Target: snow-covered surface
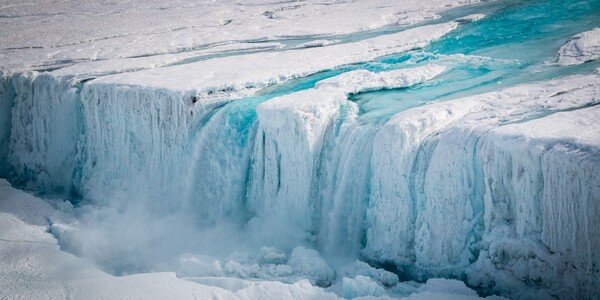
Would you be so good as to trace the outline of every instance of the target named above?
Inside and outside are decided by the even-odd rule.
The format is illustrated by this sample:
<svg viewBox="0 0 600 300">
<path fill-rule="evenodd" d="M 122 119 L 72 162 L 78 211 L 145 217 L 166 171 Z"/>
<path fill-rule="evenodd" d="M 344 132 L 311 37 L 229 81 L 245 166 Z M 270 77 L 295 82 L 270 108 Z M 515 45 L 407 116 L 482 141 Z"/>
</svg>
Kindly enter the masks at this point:
<svg viewBox="0 0 600 300">
<path fill-rule="evenodd" d="M 457 27 L 456 21 L 435 25 L 423 26 L 393 34 L 384 35 L 356 42 L 315 48 L 277 52 L 260 53 L 244 55 L 243 59 L 233 56 L 202 61 L 181 65 L 132 73 L 119 74 L 100 78 L 90 83 L 94 85 L 112 85 L 139 86 L 145 88 L 157 88 L 197 93 L 201 104 L 212 99 L 232 99 L 251 95 L 259 89 L 293 78 L 301 77 L 321 71 L 344 65 L 367 61 L 377 57 L 409 50 L 427 45 L 430 41 L 438 39 Z"/>
<path fill-rule="evenodd" d="M 438 18 L 437 13 L 449 8 L 477 2 L 473 0 L 450 1 L 446 0 L 421 1 L 413 0 L 391 3 L 385 0 L 371 1 L 242 1 L 197 1 L 179 0 L 166 3 L 159 1 L 97 1 L 90 4 L 73 1 L 61 2 L 41 2 L 5 1 L 0 8 L 2 34 L 0 38 L 0 65 L 7 68 L 41 68 L 67 65 L 83 61 L 138 57 L 185 52 L 230 44 L 235 48 L 247 42 L 256 42 L 348 34 L 399 23 L 412 24 L 427 19 Z"/>
<path fill-rule="evenodd" d="M 433 65 L 426 65 L 426 66 L 407 69 L 403 69 L 378 73 L 375 73 L 364 70 L 360 70 L 348 72 L 342 74 L 316 83 L 315 87 L 318 89 L 338 89 L 347 94 L 353 94 L 361 92 L 366 92 L 376 90 L 400 88 L 408 87 L 429 80 L 443 72 L 445 68 L 441 66 Z"/>
<path fill-rule="evenodd" d="M 471 14 L 473 15 L 468 15 L 457 19 L 457 22 L 467 23 L 472 22 L 478 21 L 486 17 L 486 15 L 484 14 Z"/>
<path fill-rule="evenodd" d="M 600 28 L 596 28 L 592 30 L 584 32 L 574 36 L 563 46 L 558 50 L 558 64 L 566 66 L 580 64 L 600 58 Z"/>
</svg>

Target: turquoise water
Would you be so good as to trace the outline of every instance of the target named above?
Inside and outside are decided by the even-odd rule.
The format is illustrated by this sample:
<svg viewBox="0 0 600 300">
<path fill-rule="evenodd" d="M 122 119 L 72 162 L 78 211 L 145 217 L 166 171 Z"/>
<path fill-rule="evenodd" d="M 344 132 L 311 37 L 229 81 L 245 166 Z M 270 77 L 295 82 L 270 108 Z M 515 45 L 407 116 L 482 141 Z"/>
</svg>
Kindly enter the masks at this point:
<svg viewBox="0 0 600 300">
<path fill-rule="evenodd" d="M 454 9 L 445 13 L 440 19 L 427 22 L 432 23 L 448 22 L 469 14 L 478 13 L 487 14 L 485 19 L 461 25 L 458 29 L 423 49 L 380 58 L 372 62 L 350 65 L 322 72 L 262 90 L 257 97 L 245 99 L 229 108 L 235 110 L 241 109 L 252 115 L 255 105 L 275 97 L 311 88 L 319 81 L 351 70 L 364 69 L 376 72 L 413 67 L 431 63 L 447 66 L 447 71 L 433 80 L 408 88 L 374 91 L 353 95 L 349 98 L 360 106 L 360 119 L 366 123 L 382 124 L 398 112 L 434 101 L 444 101 L 491 91 L 517 84 L 549 79 L 567 75 L 591 72 L 599 66 L 599 62 L 587 63 L 579 66 L 563 67 L 553 64 L 558 49 L 572 36 L 600 25 L 600 1 L 568 1 L 551 0 L 547 1 L 499 1 L 493 4 L 477 5 Z M 409 27 L 389 28 L 339 38 L 346 43 L 386 33 L 398 32 Z"/>
<path fill-rule="evenodd" d="M 220 136 L 227 140 L 237 140 L 241 148 L 245 147 L 256 118 L 255 106 L 273 98 L 314 87 L 316 82 L 353 70 L 362 69 L 377 72 L 413 67 L 431 63 L 447 66 L 447 71 L 430 81 L 407 88 L 375 91 L 351 95 L 350 100 L 358 104 L 360 118 L 364 123 L 380 125 L 399 112 L 434 101 L 444 101 L 487 92 L 517 84 L 554 78 L 566 75 L 591 72 L 600 65 L 597 61 L 576 66 L 564 67 L 553 64 L 557 50 L 573 35 L 600 26 L 600 1 L 568 1 L 550 0 L 546 1 L 501 1 L 491 4 L 469 6 L 448 11 L 439 19 L 427 23 L 446 22 L 472 13 L 485 13 L 487 18 L 474 22 L 460 25 L 458 29 L 426 48 L 380 58 L 374 61 L 346 66 L 318 73 L 261 90 L 256 96 L 232 102 L 222 108 L 218 115 L 228 124 L 228 131 Z M 384 33 L 397 32 L 405 28 L 388 28 L 339 38 L 347 42 L 367 38 Z"/>
<path fill-rule="evenodd" d="M 432 63 L 446 66 L 448 70 L 433 80 L 420 85 L 404 89 L 377 91 L 354 95 L 350 98 L 359 105 L 362 119 L 367 122 L 382 123 L 400 111 L 434 101 L 443 101 L 478 94 L 521 83 L 544 80 L 572 74 L 591 72 L 598 67 L 598 63 L 588 63 L 580 66 L 562 67 L 553 64 L 557 50 L 573 35 L 600 26 L 600 1 L 551 1 L 499 1 L 503 3 L 492 12 L 480 11 L 488 16 L 479 21 L 463 25 L 442 39 L 421 50 L 383 58 L 364 66 L 364 68 L 376 71 L 410 67 Z"/>
</svg>

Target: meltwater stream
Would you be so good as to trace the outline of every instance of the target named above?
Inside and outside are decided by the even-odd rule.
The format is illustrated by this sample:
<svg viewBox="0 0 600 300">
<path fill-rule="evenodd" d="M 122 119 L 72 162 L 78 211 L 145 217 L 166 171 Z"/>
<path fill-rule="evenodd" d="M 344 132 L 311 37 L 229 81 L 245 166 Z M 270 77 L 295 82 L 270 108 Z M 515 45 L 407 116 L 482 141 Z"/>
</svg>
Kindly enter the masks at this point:
<svg viewBox="0 0 600 300">
<path fill-rule="evenodd" d="M 592 158 L 580 175 L 566 175 L 552 167 L 560 162 L 566 170 L 583 162 L 562 158 L 551 149 L 540 153 L 514 145 L 501 128 L 557 114 L 597 109 L 598 99 L 594 77 L 598 61 L 568 67 L 556 64 L 556 52 L 571 36 L 600 26 L 600 1 L 497 1 L 485 15 L 460 19 L 458 29 L 426 47 L 321 72 L 262 89 L 252 97 L 215 103 L 210 109 L 191 111 L 175 102 L 189 103 L 190 96 L 168 91 L 126 89 L 111 90 L 110 84 L 70 86 L 70 82 L 55 81 L 42 74 L 34 87 L 26 87 L 27 75 L 3 85 L 3 97 L 14 98 L 16 108 L 2 113 L 17 124 L 21 119 L 13 114 L 28 114 L 26 101 L 33 92 L 57 99 L 51 108 L 78 116 L 69 122 L 43 121 L 39 127 L 65 143 L 57 148 L 62 158 L 34 154 L 32 167 L 13 157 L 0 170 L 13 168 L 13 180 L 49 192 L 81 194 L 82 200 L 69 210 L 78 218 L 71 224 L 52 224 L 51 229 L 64 249 L 91 260 L 113 275 L 152 271 L 176 271 L 181 277 L 224 276 L 292 282 L 303 277 L 323 287 L 339 284 L 343 276 L 368 275 L 393 296 L 412 292 L 397 285 L 398 279 L 421 281 L 440 276 L 461 279 L 483 294 L 496 293 L 517 298 L 587 296 L 598 292 L 597 230 L 593 226 L 598 176 L 598 152 L 579 148 Z M 12 152 L 30 147 L 51 148 L 41 138 L 34 146 L 11 140 Z M 570 223 L 584 231 L 572 240 L 561 239 Z M 565 212 L 579 209 L 593 212 L 577 221 Z M 69 166 L 56 177 L 52 172 L 66 160 Z M 122 98 L 136 100 L 130 109 L 118 100 Z M 29 134 L 33 128 L 13 128 L 13 132 Z M 464 15 L 476 13 L 476 6 L 462 9 Z M 126 133 L 108 132 L 105 127 L 126 129 Z M 560 198 L 552 186 L 568 190 Z M 174 102 L 155 101 L 157 96 Z M 463 18 L 458 8 L 451 13 Z"/>
<path fill-rule="evenodd" d="M 587 31 L 599 26 L 600 4 L 596 1 L 508 1 L 481 21 L 466 24 L 422 50 L 386 57 L 366 66 L 369 69 L 377 71 L 432 63 L 449 66 L 448 72 L 422 85 L 396 91 L 378 91 L 355 95 L 350 99 L 359 105 L 365 121 L 378 123 L 387 121 L 392 115 L 409 108 L 433 101 L 444 101 L 488 92 L 521 83 L 539 81 L 574 74 L 592 73 L 599 66 L 597 62 L 567 67 L 556 65 L 556 51 L 571 37 L 580 32 Z"/>
</svg>

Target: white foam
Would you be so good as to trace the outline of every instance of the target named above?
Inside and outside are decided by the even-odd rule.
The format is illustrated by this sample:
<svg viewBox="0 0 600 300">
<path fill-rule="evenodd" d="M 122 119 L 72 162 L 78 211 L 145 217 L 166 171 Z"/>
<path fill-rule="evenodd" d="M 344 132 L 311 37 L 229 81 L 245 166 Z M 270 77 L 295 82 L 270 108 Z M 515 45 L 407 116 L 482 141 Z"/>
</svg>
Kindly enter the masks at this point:
<svg viewBox="0 0 600 300">
<path fill-rule="evenodd" d="M 13 188 L 4 179 L 0 179 L 0 256 L 10 258 L 1 260 L 0 264 L 3 274 L 0 278 L 0 298 L 49 299 L 63 299 L 67 298 L 82 299 L 139 299 L 165 299 L 173 297 L 180 299 L 212 299 L 216 298 L 235 299 L 305 299 L 309 297 L 317 297 L 321 299 L 340 299 L 335 295 L 313 286 L 306 280 L 292 284 L 264 281 L 252 282 L 226 278 L 212 280 L 185 280 L 177 278 L 174 273 L 163 272 L 147 273 L 118 277 L 106 274 L 88 262 L 60 250 L 56 240 L 47 230 L 47 220 L 61 221 L 61 213 L 55 210 L 45 201 Z M 304 266 L 308 268 L 315 266 Z"/>
</svg>

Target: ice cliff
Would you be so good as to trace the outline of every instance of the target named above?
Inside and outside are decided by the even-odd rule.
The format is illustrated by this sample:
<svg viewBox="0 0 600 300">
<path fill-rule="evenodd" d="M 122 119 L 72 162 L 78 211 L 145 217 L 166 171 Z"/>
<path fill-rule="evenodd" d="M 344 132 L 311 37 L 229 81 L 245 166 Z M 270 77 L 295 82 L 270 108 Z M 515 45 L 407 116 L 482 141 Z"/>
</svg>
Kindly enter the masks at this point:
<svg viewBox="0 0 600 300">
<path fill-rule="evenodd" d="M 359 123 L 356 104 L 347 100 L 348 94 L 379 87 L 397 88 L 428 80 L 444 69 L 430 64 L 423 67 L 381 73 L 351 72 L 319 82 L 314 88 L 269 100 L 257 106 L 255 118 L 243 107 L 251 119 L 232 125 L 225 110 L 194 114 L 189 94 L 92 82 L 83 84 L 72 79 L 32 73 L 3 77 L 2 114 L 11 116 L 11 123 L 3 125 L 3 151 L 8 154 L 2 164 L 4 175 L 49 193 L 70 193 L 106 206 L 116 199 L 149 206 L 151 211 L 163 213 L 185 208 L 202 223 L 232 221 L 262 229 L 278 226 L 271 234 L 296 235 L 297 242 L 308 238 L 326 252 L 360 256 L 374 264 L 394 264 L 404 277 L 420 279 L 436 276 L 458 277 L 483 290 L 513 289 L 511 295 L 530 292 L 524 287 L 543 287 L 548 294 L 589 296 L 597 293 L 599 232 L 595 222 L 600 216 L 598 125 L 596 119 L 600 78 L 596 75 L 564 78 L 416 108 L 399 113 L 381 127 Z M 266 234 L 265 241 L 274 243 L 282 237 Z"/>
</svg>

